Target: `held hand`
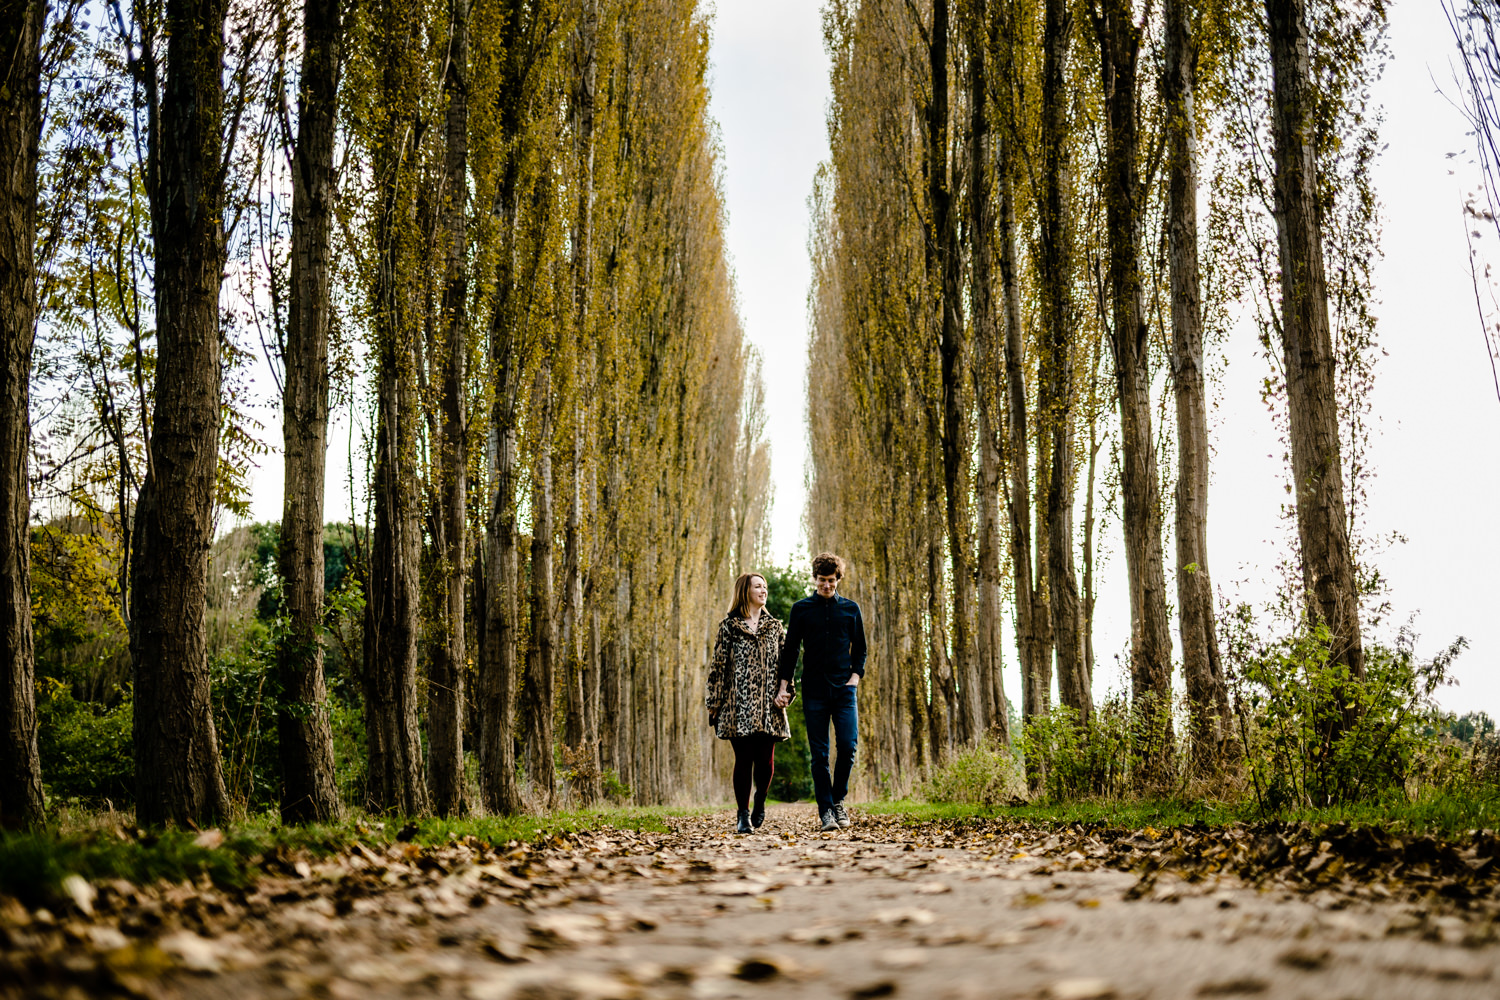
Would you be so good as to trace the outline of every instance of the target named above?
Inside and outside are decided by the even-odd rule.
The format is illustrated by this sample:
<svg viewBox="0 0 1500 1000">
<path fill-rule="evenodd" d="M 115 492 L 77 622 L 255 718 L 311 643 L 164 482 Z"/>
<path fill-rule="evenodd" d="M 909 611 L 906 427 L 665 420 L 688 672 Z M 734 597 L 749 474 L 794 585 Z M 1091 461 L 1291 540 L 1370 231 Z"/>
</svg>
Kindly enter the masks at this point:
<svg viewBox="0 0 1500 1000">
<path fill-rule="evenodd" d="M 782 681 L 779 690 L 772 703 L 778 708 L 785 708 L 792 701 L 792 696 L 785 681 Z"/>
</svg>

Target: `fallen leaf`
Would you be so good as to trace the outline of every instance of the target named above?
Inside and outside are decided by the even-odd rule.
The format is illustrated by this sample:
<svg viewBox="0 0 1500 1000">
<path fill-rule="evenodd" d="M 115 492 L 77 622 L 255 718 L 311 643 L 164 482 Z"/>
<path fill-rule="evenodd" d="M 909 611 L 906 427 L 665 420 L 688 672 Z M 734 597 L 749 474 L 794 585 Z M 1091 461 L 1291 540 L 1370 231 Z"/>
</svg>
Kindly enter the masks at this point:
<svg viewBox="0 0 1500 1000">
<path fill-rule="evenodd" d="M 929 959 L 928 953 L 924 949 L 914 948 L 900 948 L 882 952 L 876 956 L 875 963 L 884 968 L 895 970 L 913 969 L 926 964 Z"/>
<path fill-rule="evenodd" d="M 1295 947 L 1279 955 L 1278 960 L 1282 965 L 1304 971 L 1314 971 L 1321 970 L 1329 964 L 1332 954 L 1328 949 L 1316 949 Z"/>
<path fill-rule="evenodd" d="M 79 910 L 91 917 L 94 913 L 93 903 L 97 896 L 97 892 L 88 880 L 76 874 L 71 874 L 64 877 L 61 882 L 61 888 Z M 41 919 L 41 914 L 45 912 L 40 910 L 36 914 L 37 919 Z"/>
<path fill-rule="evenodd" d="M 1054 983 L 1047 989 L 1047 996 L 1053 1000 L 1105 1000 L 1116 995 L 1115 988 L 1109 980 L 1098 978 L 1076 978 L 1060 980 Z"/>
<path fill-rule="evenodd" d="M 1264 980 L 1254 976 L 1245 975 L 1225 980 L 1205 983 L 1199 986 L 1195 993 L 1199 996 L 1229 996 L 1255 994 L 1269 990 L 1269 984 Z"/>
</svg>

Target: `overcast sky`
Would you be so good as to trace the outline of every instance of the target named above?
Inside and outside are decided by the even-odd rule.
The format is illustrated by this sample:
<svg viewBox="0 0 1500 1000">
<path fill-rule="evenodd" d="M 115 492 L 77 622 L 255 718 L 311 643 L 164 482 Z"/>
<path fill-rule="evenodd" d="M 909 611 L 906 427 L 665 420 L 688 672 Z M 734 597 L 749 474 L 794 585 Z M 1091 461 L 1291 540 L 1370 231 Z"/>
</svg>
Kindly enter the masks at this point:
<svg viewBox="0 0 1500 1000">
<path fill-rule="evenodd" d="M 1451 90 L 1448 61 L 1453 42 L 1436 3 L 1391 4 L 1393 58 L 1377 90 L 1388 117 L 1377 183 L 1385 204 L 1384 261 L 1379 270 L 1379 336 L 1384 350 L 1374 396 L 1377 423 L 1368 528 L 1371 538 L 1399 532 L 1408 540 L 1379 554 L 1377 563 L 1390 582 L 1393 612 L 1379 634 L 1386 639 L 1413 614 L 1422 652 L 1431 653 L 1461 633 L 1472 645 L 1455 667 L 1462 686 L 1442 693 L 1443 704 L 1456 709 L 1483 708 L 1500 717 L 1500 628 L 1494 567 L 1500 564 L 1496 511 L 1500 488 L 1500 412 L 1474 311 L 1460 210 L 1464 156 L 1451 163 L 1445 154 L 1469 148 L 1460 116 L 1436 90 L 1434 76 Z M 713 38 L 712 109 L 722 133 L 731 248 L 746 331 L 766 357 L 775 484 L 774 545 L 778 562 L 807 548 L 802 527 L 806 449 L 805 400 L 808 195 L 817 163 L 826 157 L 827 67 L 816 0 L 719 0 Z M 1258 392 L 1267 368 L 1247 327 L 1226 348 L 1228 365 L 1219 390 L 1210 507 L 1211 564 L 1221 598 L 1266 600 L 1287 533 L 1277 514 L 1285 497 L 1279 444 Z M 1128 605 L 1116 522 L 1108 525 L 1096 633 L 1096 697 L 1128 683 L 1115 658 L 1128 647 Z M 1013 648 L 1007 647 L 1007 692 L 1020 694 Z"/>
</svg>

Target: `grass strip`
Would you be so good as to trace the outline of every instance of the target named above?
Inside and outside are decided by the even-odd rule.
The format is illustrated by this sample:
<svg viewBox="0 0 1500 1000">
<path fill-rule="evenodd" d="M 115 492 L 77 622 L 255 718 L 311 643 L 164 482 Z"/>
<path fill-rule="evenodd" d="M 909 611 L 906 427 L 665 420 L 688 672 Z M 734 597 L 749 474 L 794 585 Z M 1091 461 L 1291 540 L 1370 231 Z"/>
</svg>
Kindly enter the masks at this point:
<svg viewBox="0 0 1500 1000">
<path fill-rule="evenodd" d="M 862 804 L 861 809 L 873 814 L 900 816 L 913 822 L 975 820 L 1005 818 L 1047 825 L 1083 824 L 1121 829 L 1158 828 L 1201 825 L 1220 827 L 1232 824 L 1270 821 L 1362 825 L 1415 833 L 1458 835 L 1475 830 L 1500 830 L 1500 796 L 1426 792 L 1414 798 L 1396 797 L 1370 802 L 1318 808 L 1290 808 L 1263 813 L 1253 801 L 1232 803 L 1207 800 L 1171 800 L 1137 799 L 1086 800 L 1058 803 L 1036 802 L 1016 806 L 958 802 L 929 803 L 912 800 L 895 800 Z"/>
</svg>

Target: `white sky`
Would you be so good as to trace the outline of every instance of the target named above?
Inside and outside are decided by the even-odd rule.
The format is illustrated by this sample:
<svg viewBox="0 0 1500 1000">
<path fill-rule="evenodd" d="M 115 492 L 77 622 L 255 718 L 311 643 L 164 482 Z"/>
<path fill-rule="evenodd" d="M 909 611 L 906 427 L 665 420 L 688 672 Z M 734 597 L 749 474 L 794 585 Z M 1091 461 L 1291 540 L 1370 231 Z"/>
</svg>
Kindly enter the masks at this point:
<svg viewBox="0 0 1500 1000">
<path fill-rule="evenodd" d="M 1461 685 L 1440 695 L 1445 707 L 1500 711 L 1500 616 L 1492 567 L 1500 566 L 1500 536 L 1494 516 L 1500 491 L 1500 411 L 1473 306 L 1460 206 L 1468 156 L 1450 162 L 1444 154 L 1472 148 L 1460 116 L 1436 90 L 1434 76 L 1452 92 L 1448 62 L 1453 42 L 1436 3 L 1390 4 L 1393 57 L 1376 91 L 1388 114 L 1384 135 L 1389 145 L 1377 171 L 1377 187 L 1385 204 L 1384 261 L 1379 270 L 1379 337 L 1388 355 L 1379 366 L 1373 406 L 1379 419 L 1371 453 L 1375 469 L 1368 523 L 1371 538 L 1399 530 L 1408 540 L 1377 557 L 1390 584 L 1393 610 L 1381 639 L 1414 614 L 1420 652 L 1430 655 L 1461 634 L 1472 643 L 1455 667 Z M 712 111 L 721 128 L 731 251 L 745 330 L 764 355 L 774 482 L 773 547 L 778 563 L 807 550 L 802 524 L 806 451 L 804 390 L 807 355 L 808 198 L 816 165 L 828 155 L 825 120 L 829 91 L 817 0 L 718 0 L 711 57 Z M 1261 601 L 1269 594 L 1285 536 L 1277 515 L 1284 498 L 1281 450 L 1258 390 L 1266 371 L 1249 328 L 1230 342 L 1213 433 L 1215 449 L 1209 516 L 1212 570 L 1221 599 Z M 1128 604 L 1115 522 L 1106 526 L 1096 628 L 1096 697 L 1128 684 L 1115 659 L 1128 648 Z M 348 516 L 346 420 L 330 428 L 328 516 Z M 262 458 L 255 478 L 254 515 L 259 521 L 281 517 L 282 464 L 279 450 Z M 1008 637 L 1005 690 L 1018 698 L 1019 679 Z M 265 440 L 280 444 L 279 407 L 267 408 Z"/>
</svg>

